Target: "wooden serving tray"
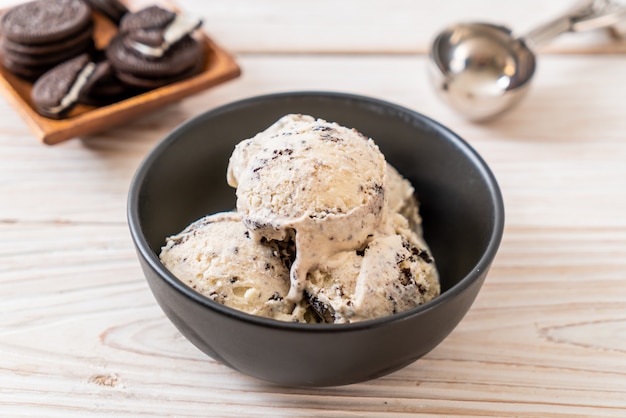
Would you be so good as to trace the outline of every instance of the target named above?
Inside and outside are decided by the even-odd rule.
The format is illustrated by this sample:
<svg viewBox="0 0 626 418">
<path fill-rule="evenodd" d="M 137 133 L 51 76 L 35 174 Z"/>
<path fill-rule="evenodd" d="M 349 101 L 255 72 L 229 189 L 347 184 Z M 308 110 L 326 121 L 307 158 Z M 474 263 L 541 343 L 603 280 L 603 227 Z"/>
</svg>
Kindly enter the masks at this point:
<svg viewBox="0 0 626 418">
<path fill-rule="evenodd" d="M 213 42 L 201 29 L 198 33 L 198 38 L 204 45 L 206 52 L 206 60 L 202 72 L 195 76 L 166 86 L 143 93 L 107 106 L 97 107 L 78 104 L 65 119 L 57 120 L 47 118 L 38 114 L 33 107 L 30 97 L 33 84 L 16 76 L 0 65 L 0 90 L 11 104 L 21 115 L 35 134 L 43 143 L 52 145 L 76 137 L 96 133 L 136 118 L 149 112 L 218 84 L 240 76 L 240 69 L 233 57 Z M 104 48 L 116 32 L 116 26 L 109 20 L 98 13 L 94 12 L 94 40 L 97 48 Z M 131 12 L 152 4 L 156 4 L 176 10 L 176 6 L 172 2 L 137 0 L 124 2 Z"/>
</svg>

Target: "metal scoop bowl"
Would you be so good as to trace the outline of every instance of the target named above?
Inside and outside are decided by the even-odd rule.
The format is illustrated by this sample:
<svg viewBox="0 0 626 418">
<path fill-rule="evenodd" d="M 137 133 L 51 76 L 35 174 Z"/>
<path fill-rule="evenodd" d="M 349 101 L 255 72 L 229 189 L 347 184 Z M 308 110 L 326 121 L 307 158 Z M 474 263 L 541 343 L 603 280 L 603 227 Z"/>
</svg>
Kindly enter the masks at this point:
<svg viewBox="0 0 626 418">
<path fill-rule="evenodd" d="M 581 2 L 564 14 L 520 37 L 515 37 L 507 27 L 486 23 L 463 23 L 454 25 L 444 30 L 434 39 L 430 52 L 430 73 L 437 92 L 449 105 L 468 119 L 474 121 L 485 121 L 495 118 L 518 104 L 528 91 L 536 68 L 536 50 L 545 43 L 566 32 L 579 32 L 610 27 L 626 19 L 626 6 L 607 0 L 591 0 Z"/>
</svg>

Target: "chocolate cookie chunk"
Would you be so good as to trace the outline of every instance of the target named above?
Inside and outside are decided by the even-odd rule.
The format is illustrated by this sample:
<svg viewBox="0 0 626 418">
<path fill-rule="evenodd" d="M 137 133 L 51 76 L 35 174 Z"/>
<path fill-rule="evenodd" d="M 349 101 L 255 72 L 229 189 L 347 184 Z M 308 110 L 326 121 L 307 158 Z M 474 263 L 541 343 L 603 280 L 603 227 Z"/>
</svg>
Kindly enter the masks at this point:
<svg viewBox="0 0 626 418">
<path fill-rule="evenodd" d="M 87 54 L 82 54 L 51 69 L 41 76 L 34 84 L 31 94 L 31 99 L 36 109 L 40 114 L 50 118 L 58 119 L 64 116 L 76 104 L 81 93 L 90 77 L 93 73 L 96 65 L 92 62 Z"/>
<path fill-rule="evenodd" d="M 129 12 L 125 5 L 117 0 L 84 0 L 91 8 L 101 13 L 107 17 L 116 24 L 118 25 L 124 16 Z"/>
<path fill-rule="evenodd" d="M 55 41 L 67 38 L 82 31 L 91 21 L 91 9 L 81 0 L 37 0 L 16 6 L 7 11 L 0 21 L 0 29 L 4 37 L 14 42 L 26 45 L 48 44 Z"/>
</svg>

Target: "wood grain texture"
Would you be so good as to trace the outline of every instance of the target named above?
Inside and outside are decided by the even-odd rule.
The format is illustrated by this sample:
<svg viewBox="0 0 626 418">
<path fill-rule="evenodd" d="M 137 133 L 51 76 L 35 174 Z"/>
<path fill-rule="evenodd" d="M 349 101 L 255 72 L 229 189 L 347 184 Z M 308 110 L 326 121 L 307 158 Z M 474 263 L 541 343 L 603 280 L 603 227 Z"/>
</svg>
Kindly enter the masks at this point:
<svg viewBox="0 0 626 418">
<path fill-rule="evenodd" d="M 474 0 L 470 2 L 458 0 L 435 1 L 411 0 L 388 0 L 381 4 L 377 1 L 331 0 L 318 0 L 313 4 L 304 0 L 279 0 L 268 3 L 251 0 L 232 0 L 227 2 L 195 0 L 187 0 L 184 5 L 190 9 L 202 11 L 208 33 L 217 37 L 229 50 L 251 53 L 372 53 L 389 54 L 426 53 L 436 33 L 449 25 L 462 21 L 480 21 L 506 25 L 516 33 L 521 35 L 563 13 L 573 5 L 576 1 L 565 0 L 514 2 L 496 2 L 489 0 Z M 544 52 L 559 53 L 605 53 L 626 52 L 624 43 L 616 42 L 606 31 L 573 35 L 564 35 L 545 47 Z"/>
<path fill-rule="evenodd" d="M 269 14 L 304 6 L 299 2 L 267 1 L 267 9 L 254 2 L 204 2 L 189 0 L 181 3 L 221 22 L 208 32 L 219 42 L 234 47 L 243 72 L 241 77 L 99 134 L 87 136 L 50 147 L 42 146 L 6 100 L 0 102 L 0 417 L 171 416 L 270 417 L 396 417 L 411 416 L 622 417 L 626 415 L 626 133 L 626 61 L 621 54 L 545 54 L 532 90 L 519 109 L 486 126 L 468 123 L 441 104 L 428 84 L 424 54 L 381 53 L 384 44 L 355 55 L 365 46 L 346 28 L 335 30 L 333 42 L 304 32 L 285 40 L 285 49 L 269 53 L 265 42 L 283 31 Z M 167 133 L 191 117 L 225 103 L 253 95 L 294 90 L 332 90 L 369 95 L 413 108 L 443 123 L 465 138 L 492 167 L 505 197 L 506 227 L 500 251 L 473 308 L 449 337 L 426 357 L 395 373 L 373 381 L 338 388 L 302 389 L 272 386 L 235 372 L 202 354 L 178 333 L 157 306 L 140 272 L 126 223 L 126 194 L 134 171 L 151 148 Z M 514 17 L 534 16 L 536 11 L 560 7 L 564 2 L 527 2 L 529 10 L 512 3 L 478 0 L 470 2 L 447 2 L 453 17 L 489 10 Z M 374 2 L 343 2 L 343 7 L 352 6 L 355 26 L 375 15 Z M 247 37 L 233 28 L 256 15 L 266 31 Z M 449 18 L 441 1 L 428 12 L 431 21 Z M 309 40 L 308 47 L 292 55 L 289 44 L 300 36 Z M 426 2 L 401 3 L 408 13 L 425 7 Z M 380 15 L 401 4 L 387 2 Z M 396 33 L 398 46 L 407 41 Z M 336 51 L 319 53 L 322 46 Z"/>
</svg>

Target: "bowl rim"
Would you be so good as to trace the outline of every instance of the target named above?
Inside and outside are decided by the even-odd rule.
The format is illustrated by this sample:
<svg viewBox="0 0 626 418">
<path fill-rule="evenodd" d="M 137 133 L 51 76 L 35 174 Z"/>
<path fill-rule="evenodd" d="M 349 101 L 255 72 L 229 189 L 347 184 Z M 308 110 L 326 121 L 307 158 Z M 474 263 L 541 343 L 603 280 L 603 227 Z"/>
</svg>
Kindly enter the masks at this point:
<svg viewBox="0 0 626 418">
<path fill-rule="evenodd" d="M 139 165 L 131 181 L 127 201 L 127 220 L 133 242 L 140 255 L 165 283 L 190 300 L 220 314 L 262 327 L 310 333 L 318 333 L 359 331 L 383 326 L 391 322 L 404 321 L 433 309 L 460 294 L 488 270 L 497 252 L 503 236 L 505 214 L 502 193 L 495 177 L 488 165 L 469 143 L 447 127 L 423 114 L 400 105 L 385 100 L 357 94 L 332 91 L 316 91 L 302 90 L 263 94 L 234 101 L 209 110 L 197 115 L 178 125 L 156 144 Z M 139 216 L 139 193 L 153 163 L 187 131 L 192 130 L 207 119 L 261 102 L 302 98 L 350 101 L 376 107 L 430 127 L 448 140 L 468 157 L 486 181 L 494 209 L 494 215 L 491 222 L 493 226 L 487 247 L 474 267 L 453 286 L 432 300 L 409 310 L 392 315 L 348 324 L 313 324 L 288 322 L 258 316 L 241 311 L 216 302 L 195 291 L 172 274 L 160 261 L 158 256 L 151 249 L 142 231 Z"/>
</svg>

